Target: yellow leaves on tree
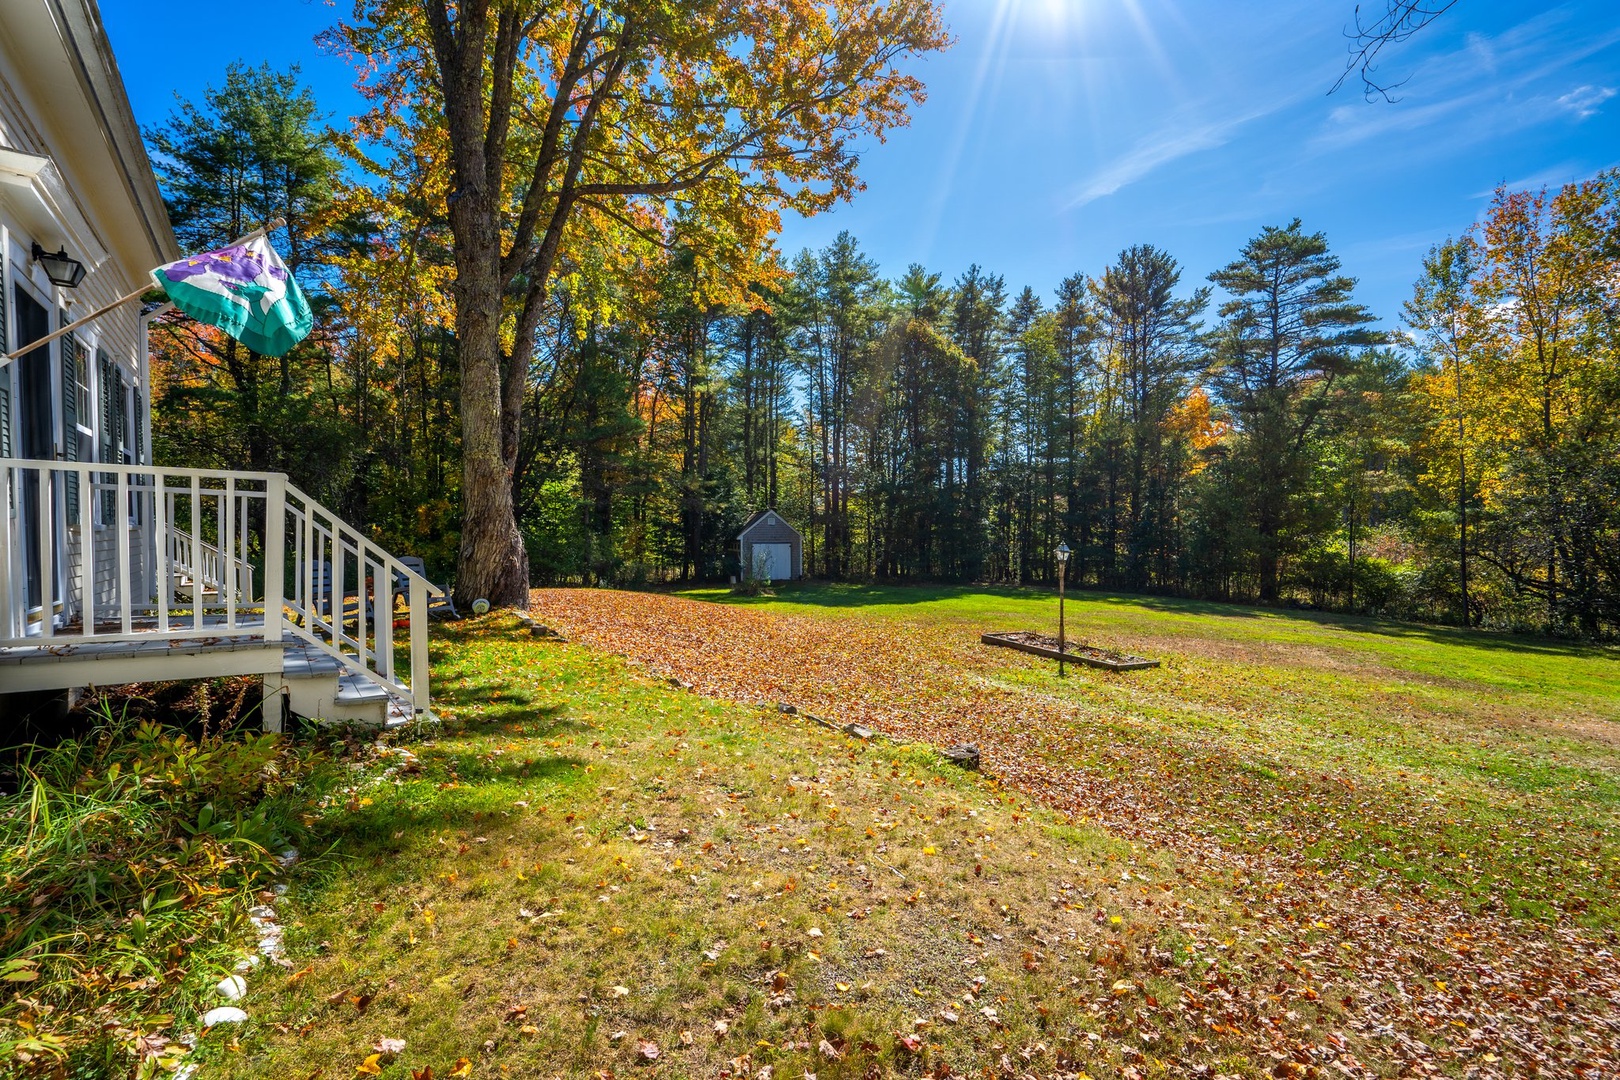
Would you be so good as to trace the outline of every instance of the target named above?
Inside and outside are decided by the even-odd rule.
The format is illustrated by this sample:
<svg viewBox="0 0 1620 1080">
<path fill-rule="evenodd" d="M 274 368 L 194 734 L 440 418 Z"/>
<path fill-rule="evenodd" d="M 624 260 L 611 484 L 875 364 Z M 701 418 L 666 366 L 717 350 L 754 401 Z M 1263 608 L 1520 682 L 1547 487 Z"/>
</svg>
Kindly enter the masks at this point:
<svg viewBox="0 0 1620 1080">
<path fill-rule="evenodd" d="M 850 0 L 810 6 L 781 0 L 706 0 L 577 7 L 536 3 L 358 0 L 354 18 L 331 36 L 363 65 L 362 88 L 377 106 L 365 123 L 391 147 L 389 200 L 410 205 L 400 220 L 448 217 L 461 382 L 464 522 L 458 592 L 500 604 L 526 605 L 527 558 L 513 512 L 509 482 L 517 459 L 523 396 L 543 314 L 562 279 L 573 304 L 606 303 L 618 285 L 672 248 L 691 253 L 693 298 L 708 303 L 745 297 L 748 286 L 774 274 L 769 246 L 784 207 L 806 214 L 825 209 L 858 190 L 856 139 L 901 125 L 924 89 L 902 61 L 948 43 L 938 10 L 929 0 L 894 0 L 881 6 Z"/>
</svg>

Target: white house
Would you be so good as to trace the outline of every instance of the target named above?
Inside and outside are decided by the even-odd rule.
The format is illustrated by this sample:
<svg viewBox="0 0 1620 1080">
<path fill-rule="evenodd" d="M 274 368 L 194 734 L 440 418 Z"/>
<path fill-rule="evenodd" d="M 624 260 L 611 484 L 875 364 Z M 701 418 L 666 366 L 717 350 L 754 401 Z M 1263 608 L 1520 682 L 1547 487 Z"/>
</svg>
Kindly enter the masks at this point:
<svg viewBox="0 0 1620 1080">
<path fill-rule="evenodd" d="M 0 514 L 0 718 L 37 695 L 87 686 L 242 674 L 264 676 L 270 727 L 288 710 L 311 716 L 384 722 L 428 710 L 427 606 L 436 588 L 278 475 L 152 466 L 147 329 L 153 315 L 133 300 L 91 319 L 96 310 L 151 283 L 149 270 L 180 255 L 94 0 L 4 0 L 0 29 Z"/>
<path fill-rule="evenodd" d="M 741 575 L 744 580 L 755 578 L 768 581 L 796 580 L 803 575 L 803 536 L 773 508 L 753 513 L 746 521 L 738 536 Z"/>
</svg>

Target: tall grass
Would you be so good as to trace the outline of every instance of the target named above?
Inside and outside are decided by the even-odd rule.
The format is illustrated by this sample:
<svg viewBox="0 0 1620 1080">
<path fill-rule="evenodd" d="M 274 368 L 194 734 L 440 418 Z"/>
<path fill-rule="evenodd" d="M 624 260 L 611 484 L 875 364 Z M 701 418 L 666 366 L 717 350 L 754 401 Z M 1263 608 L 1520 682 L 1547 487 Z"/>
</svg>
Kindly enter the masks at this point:
<svg viewBox="0 0 1620 1080">
<path fill-rule="evenodd" d="M 30 745 L 6 752 L 9 781 L 0 797 L 0 1060 L 25 1076 L 122 1077 L 159 1075 L 183 1050 L 175 1041 L 179 1028 L 207 1006 L 209 990 L 236 961 L 253 892 L 278 870 L 275 855 L 297 839 L 308 792 L 303 787 L 324 760 L 319 751 L 294 747 L 278 737 L 210 722 L 207 713 L 187 729 L 172 712 L 166 722 L 102 698 L 86 735 L 45 748 Z"/>
</svg>

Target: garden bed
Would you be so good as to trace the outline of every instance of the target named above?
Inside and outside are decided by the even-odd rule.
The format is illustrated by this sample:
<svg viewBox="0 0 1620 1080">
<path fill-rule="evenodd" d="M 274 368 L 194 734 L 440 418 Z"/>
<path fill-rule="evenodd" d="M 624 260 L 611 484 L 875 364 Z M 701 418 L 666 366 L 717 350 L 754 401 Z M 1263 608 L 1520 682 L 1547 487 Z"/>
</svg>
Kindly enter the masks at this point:
<svg viewBox="0 0 1620 1080">
<path fill-rule="evenodd" d="M 1128 671 L 1159 667 L 1161 661 L 1116 652 L 1085 645 L 1069 643 L 1065 651 L 1059 651 L 1059 639 L 1046 635 L 1024 631 L 987 633 L 981 636 L 981 642 L 988 645 L 1010 648 L 1051 659 L 1077 663 L 1112 671 Z"/>
</svg>

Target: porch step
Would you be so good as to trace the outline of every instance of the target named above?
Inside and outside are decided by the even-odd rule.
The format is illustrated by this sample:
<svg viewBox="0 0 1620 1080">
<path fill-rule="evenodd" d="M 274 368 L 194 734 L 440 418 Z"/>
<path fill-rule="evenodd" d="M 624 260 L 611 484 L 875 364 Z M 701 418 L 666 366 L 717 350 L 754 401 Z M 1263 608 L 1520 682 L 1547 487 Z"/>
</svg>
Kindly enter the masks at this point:
<svg viewBox="0 0 1620 1080">
<path fill-rule="evenodd" d="M 284 645 L 280 675 L 265 676 L 267 693 L 285 693 L 291 713 L 321 721 L 360 723 L 391 729 L 409 722 L 415 717 L 409 703 L 397 699 L 385 688 L 348 668 L 327 652 L 302 641 Z"/>
<path fill-rule="evenodd" d="M 388 700 L 393 696 L 383 687 L 357 674 L 352 673 L 338 677 L 337 689 L 334 701 L 340 705 L 367 705 Z"/>
</svg>

